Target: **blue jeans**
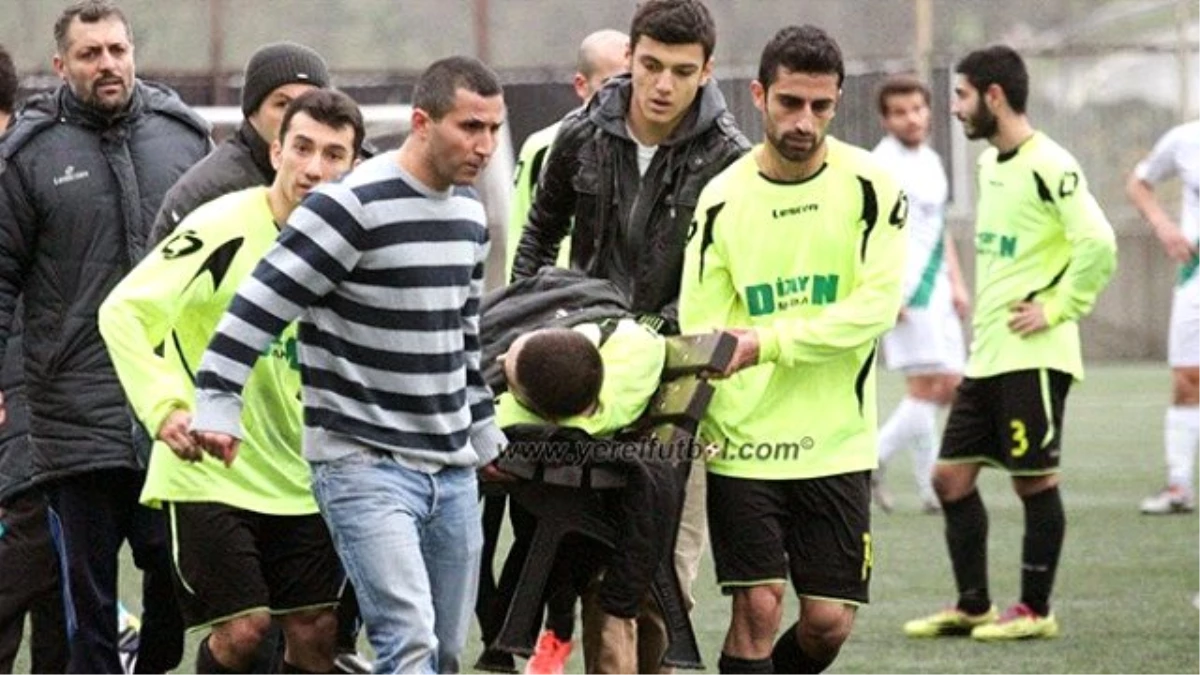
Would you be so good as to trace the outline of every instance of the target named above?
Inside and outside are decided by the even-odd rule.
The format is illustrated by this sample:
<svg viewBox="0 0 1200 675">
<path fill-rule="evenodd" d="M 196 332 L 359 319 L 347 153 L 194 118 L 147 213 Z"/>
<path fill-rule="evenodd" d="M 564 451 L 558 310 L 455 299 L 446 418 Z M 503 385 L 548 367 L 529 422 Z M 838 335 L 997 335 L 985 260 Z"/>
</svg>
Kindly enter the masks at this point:
<svg viewBox="0 0 1200 675">
<path fill-rule="evenodd" d="M 459 672 L 477 589 L 482 540 L 476 474 L 472 468 L 448 467 L 433 475 L 398 465 L 390 454 L 365 450 L 346 457 L 312 464 L 314 494 L 326 520 L 339 555 L 355 589 L 370 643 L 376 652 L 375 673 L 420 673 Z"/>
</svg>

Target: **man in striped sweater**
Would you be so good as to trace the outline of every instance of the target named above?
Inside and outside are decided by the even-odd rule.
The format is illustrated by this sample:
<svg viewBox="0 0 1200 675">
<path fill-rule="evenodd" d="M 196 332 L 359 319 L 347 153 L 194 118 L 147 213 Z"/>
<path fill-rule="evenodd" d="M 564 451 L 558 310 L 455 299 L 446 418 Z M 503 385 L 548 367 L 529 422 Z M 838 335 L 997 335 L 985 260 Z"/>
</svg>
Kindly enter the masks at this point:
<svg viewBox="0 0 1200 675">
<path fill-rule="evenodd" d="M 240 393 L 257 357 L 288 323 L 298 319 L 304 410 L 304 454 L 312 465 L 314 494 L 357 595 L 376 657 L 375 672 L 457 672 L 477 587 L 481 538 L 475 468 L 495 477 L 493 462 L 506 440 L 493 420 L 492 394 L 480 374 L 479 305 L 489 244 L 483 206 L 471 186 L 492 155 L 506 111 L 496 74 L 475 59 L 453 57 L 436 62 L 421 75 L 413 94 L 412 131 L 400 149 L 363 163 L 339 183 L 324 185 L 311 193 L 291 216 L 275 245 L 241 287 L 222 320 L 197 373 L 197 396 L 193 430 L 200 445 L 230 465 L 236 458 L 240 435 Z"/>
</svg>

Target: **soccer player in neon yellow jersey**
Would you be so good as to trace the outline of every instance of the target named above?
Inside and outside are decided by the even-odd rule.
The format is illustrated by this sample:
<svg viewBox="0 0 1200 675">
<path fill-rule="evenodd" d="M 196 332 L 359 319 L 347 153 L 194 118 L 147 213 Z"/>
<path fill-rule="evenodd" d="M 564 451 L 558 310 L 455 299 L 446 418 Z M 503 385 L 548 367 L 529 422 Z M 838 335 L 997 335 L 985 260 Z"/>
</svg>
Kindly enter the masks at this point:
<svg viewBox="0 0 1200 675">
<path fill-rule="evenodd" d="M 702 437 L 718 450 L 707 462 L 709 524 L 718 582 L 732 598 L 732 616 L 719 661 L 720 672 L 819 672 L 832 663 L 851 630 L 857 606 L 867 602 L 872 559 L 870 529 L 870 475 L 877 463 L 875 362 L 877 339 L 893 326 L 901 304 L 905 266 L 907 201 L 890 171 L 868 152 L 826 135 L 840 99 L 844 68 L 839 46 L 819 27 L 782 28 L 765 47 L 751 92 L 763 118 L 766 140 L 714 178 L 701 193 L 687 247 L 680 295 L 680 324 L 686 334 L 721 328 L 739 337 L 732 362 L 717 386 L 702 427 Z M 800 619 L 775 642 L 788 575 L 800 599 Z"/>
<path fill-rule="evenodd" d="M 1058 487 L 1061 438 L 1066 395 L 1073 381 L 1084 377 L 1078 321 L 1089 312 L 1116 268 L 1116 248 L 1113 230 L 1095 199 L 1075 158 L 1030 124 L 1025 112 L 1029 87 L 1027 70 L 1019 54 L 1005 46 L 994 46 L 970 53 L 958 63 L 953 110 L 969 139 L 986 139 L 991 145 L 979 159 L 976 235 L 976 292 L 973 341 L 964 378 L 951 409 L 933 480 L 946 519 L 946 538 L 958 592 L 957 606 L 905 624 L 905 633 L 916 638 L 968 633 L 981 641 L 1055 637 L 1060 630 L 1048 603 L 1063 541 L 1065 518 Z M 998 617 L 990 596 L 987 577 L 987 514 L 975 483 L 985 464 L 1007 470 L 1025 509 L 1020 601 Z"/>
<path fill-rule="evenodd" d="M 334 612 L 343 576 L 330 536 L 312 495 L 310 469 L 301 455 L 302 411 L 295 325 L 288 326 L 252 369 L 242 419 L 247 435 L 236 462 L 227 467 L 205 455 L 188 430 L 194 405 L 194 372 L 237 288 L 274 243 L 280 227 L 309 191 L 351 169 L 364 135 L 362 116 L 354 101 L 338 91 L 317 89 L 304 93 L 289 104 L 270 155 L 278 173 L 270 187 L 254 187 L 217 198 L 189 214 L 177 229 L 116 286 L 99 310 L 99 326 L 123 386 L 140 421 L 157 436 L 141 501 L 167 509 L 179 602 L 187 626 L 212 630 L 197 652 L 196 673 L 246 672 L 274 614 L 279 618 L 285 637 L 285 672 L 332 672 L 336 622 Z"/>
</svg>

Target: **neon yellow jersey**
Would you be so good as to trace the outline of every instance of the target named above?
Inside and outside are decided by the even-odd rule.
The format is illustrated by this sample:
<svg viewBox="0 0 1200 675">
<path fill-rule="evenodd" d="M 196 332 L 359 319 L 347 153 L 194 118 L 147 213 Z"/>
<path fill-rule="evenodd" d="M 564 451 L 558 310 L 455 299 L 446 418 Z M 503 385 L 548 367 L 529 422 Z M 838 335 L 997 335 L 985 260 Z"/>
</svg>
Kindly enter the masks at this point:
<svg viewBox="0 0 1200 675">
<path fill-rule="evenodd" d="M 595 323 L 581 324 L 573 328 L 588 337 L 599 349 L 604 368 L 604 378 L 599 395 L 599 406 L 592 415 L 572 417 L 558 422 L 559 426 L 575 427 L 597 438 L 608 437 L 636 421 L 642 414 L 659 385 L 665 361 L 665 342 L 663 337 L 631 319 L 621 319 L 608 339 L 601 344 L 601 327 Z M 497 422 L 501 428 L 520 423 L 545 424 L 544 420 L 523 406 L 509 393 L 505 392 L 498 397 L 496 409 Z"/>
<path fill-rule="evenodd" d="M 711 181 L 701 193 L 687 247 L 680 300 L 680 325 L 685 334 L 721 328 L 754 328 L 761 339 L 759 364 L 718 382 L 702 428 L 702 436 L 720 448 L 707 464 L 710 472 L 734 477 L 764 479 L 812 478 L 875 468 L 876 464 L 876 339 L 893 326 L 901 304 L 905 269 L 907 200 L 893 177 L 869 152 L 829 137 L 826 163 L 816 175 L 800 183 L 776 183 L 760 174 L 756 160 L 764 147 L 760 145 Z"/>
<path fill-rule="evenodd" d="M 979 159 L 976 234 L 976 295 L 973 324 L 974 336 L 965 375 L 977 378 L 1026 369 L 1054 368 L 1082 379 L 1084 369 L 1077 321 L 1089 312 L 1116 269 L 1116 245 L 1113 230 L 1091 192 L 1076 159 L 1040 131 L 1003 158 L 991 147 Z M 1012 304 L 1031 299 L 1043 303 L 1050 328 L 1025 338 L 1007 328 Z"/>
<path fill-rule="evenodd" d="M 511 277 L 512 265 L 520 238 L 528 219 L 528 213 L 532 205 L 541 171 L 562 121 L 538 131 L 530 135 L 522 145 L 514 171 L 514 186 L 510 201 L 509 225 L 506 244 L 506 263 L 505 278 Z M 568 268 L 570 259 L 570 239 L 568 236 L 561 244 L 556 264 L 559 267 Z"/>
<path fill-rule="evenodd" d="M 241 283 L 273 244 L 278 232 L 268 205 L 266 187 L 255 187 L 220 197 L 193 211 L 179 226 L 174 235 L 160 244 L 116 286 L 99 310 L 99 326 L 118 375 L 136 414 L 153 437 L 168 414 L 175 408 L 194 409 L 193 375 L 218 323 Z M 260 513 L 279 515 L 316 514 L 309 467 L 300 454 L 302 426 L 301 384 L 296 353 L 296 328 L 292 323 L 255 364 L 244 394 L 245 403 L 241 420 L 245 433 L 236 461 L 229 469 L 211 456 L 192 464 L 179 459 L 165 443 L 155 441 L 141 501 L 156 508 L 164 501 L 213 501 Z"/>
</svg>

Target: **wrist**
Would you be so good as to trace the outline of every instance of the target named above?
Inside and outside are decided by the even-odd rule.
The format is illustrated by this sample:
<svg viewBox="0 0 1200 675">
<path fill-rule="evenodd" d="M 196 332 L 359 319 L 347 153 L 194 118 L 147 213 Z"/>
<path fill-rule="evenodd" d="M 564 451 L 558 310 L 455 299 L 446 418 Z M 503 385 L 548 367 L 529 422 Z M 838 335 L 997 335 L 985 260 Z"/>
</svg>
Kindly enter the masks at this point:
<svg viewBox="0 0 1200 675">
<path fill-rule="evenodd" d="M 780 340 L 777 331 L 768 327 L 759 327 L 754 329 L 758 339 L 758 364 L 778 361 L 781 350 Z"/>
<path fill-rule="evenodd" d="M 1062 322 L 1062 316 L 1063 310 L 1059 303 L 1052 299 L 1045 301 L 1042 305 L 1043 315 L 1048 326 L 1052 327 L 1056 326 Z"/>
</svg>

